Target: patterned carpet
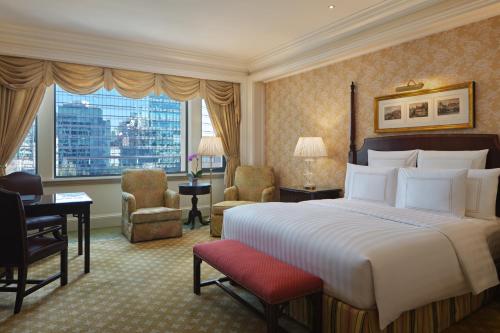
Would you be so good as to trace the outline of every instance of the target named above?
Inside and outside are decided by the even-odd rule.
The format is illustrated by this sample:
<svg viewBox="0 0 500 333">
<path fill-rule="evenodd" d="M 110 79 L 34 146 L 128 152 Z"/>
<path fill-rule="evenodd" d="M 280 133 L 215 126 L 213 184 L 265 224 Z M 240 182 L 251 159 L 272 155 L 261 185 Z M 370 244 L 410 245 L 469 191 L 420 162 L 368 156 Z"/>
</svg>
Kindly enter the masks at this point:
<svg viewBox="0 0 500 333">
<path fill-rule="evenodd" d="M 191 231 L 186 231 L 182 238 L 130 244 L 115 231 L 112 237 L 95 232 L 92 239 L 92 265 L 90 274 L 83 275 L 83 257 L 76 257 L 76 243 L 70 242 L 69 284 L 63 288 L 56 282 L 27 297 L 21 314 L 13 316 L 14 295 L 10 293 L 0 293 L 0 332 L 35 332 L 39 333 L 80 332 L 162 332 L 243 332 L 256 333 L 265 331 L 264 323 L 218 288 L 210 287 L 202 289 L 202 297 L 195 296 L 192 292 L 192 245 L 199 242 L 210 240 L 208 227 L 204 227 Z M 478 312 L 460 324 L 451 328 L 446 332 L 500 332 L 500 304 L 494 304 Z M 54 257 L 37 265 L 33 266 L 29 275 L 33 278 L 47 276 L 58 270 L 58 258 Z M 205 265 L 202 270 L 202 278 L 218 276 Z M 301 331 L 298 327 L 288 326 L 293 331 Z"/>
</svg>

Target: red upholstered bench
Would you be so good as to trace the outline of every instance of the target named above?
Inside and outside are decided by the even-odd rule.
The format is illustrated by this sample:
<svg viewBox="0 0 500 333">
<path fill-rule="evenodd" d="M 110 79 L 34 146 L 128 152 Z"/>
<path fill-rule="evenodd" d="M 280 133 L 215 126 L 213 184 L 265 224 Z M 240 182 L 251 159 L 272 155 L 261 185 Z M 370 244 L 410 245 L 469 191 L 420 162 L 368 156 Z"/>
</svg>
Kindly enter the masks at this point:
<svg viewBox="0 0 500 333">
<path fill-rule="evenodd" d="M 214 284 L 220 287 L 242 303 L 250 307 L 257 313 L 264 317 L 267 323 L 267 332 L 278 332 L 278 321 L 283 305 L 294 299 L 305 297 L 310 298 L 313 306 L 313 332 L 321 332 L 322 324 L 322 280 L 315 276 L 254 249 L 238 241 L 232 240 L 220 240 L 196 245 L 193 249 L 194 259 L 194 293 L 200 295 L 200 287 Z M 260 299 L 265 307 L 264 315 L 222 282 L 231 281 L 246 289 Z M 222 273 L 226 277 L 202 282 L 200 280 L 200 266 L 203 261 Z"/>
</svg>

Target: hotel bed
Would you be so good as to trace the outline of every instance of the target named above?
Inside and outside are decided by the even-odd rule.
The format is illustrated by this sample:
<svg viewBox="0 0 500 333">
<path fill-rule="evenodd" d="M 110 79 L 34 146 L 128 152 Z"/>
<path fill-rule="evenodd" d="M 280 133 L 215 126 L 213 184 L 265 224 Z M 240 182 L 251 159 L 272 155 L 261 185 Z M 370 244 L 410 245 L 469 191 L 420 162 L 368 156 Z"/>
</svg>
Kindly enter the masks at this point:
<svg viewBox="0 0 500 333">
<path fill-rule="evenodd" d="M 500 234 L 500 224 L 495 221 L 482 221 L 475 219 L 458 219 L 410 209 L 400 209 L 354 200 L 337 199 L 309 201 L 298 203 L 269 203 L 244 206 L 231 209 L 224 217 L 224 238 L 235 239 L 322 278 L 325 285 L 325 293 L 359 309 L 378 309 L 380 326 L 385 327 L 403 312 L 440 300 L 472 292 L 479 293 L 499 283 L 487 240 L 492 240 Z"/>
<path fill-rule="evenodd" d="M 269 203 L 240 206 L 225 212 L 223 238 L 235 239 L 318 276 L 324 280 L 324 332 L 439 332 L 475 310 L 491 298 L 499 282 L 495 262 L 500 262 L 500 220 L 488 220 L 466 217 L 447 216 L 409 208 L 399 208 L 358 200 L 337 199 L 308 201 L 297 203 Z M 418 149 L 447 151 L 488 149 L 486 169 L 500 168 L 500 147 L 497 135 L 479 134 L 435 134 L 423 135 L 389 136 L 366 139 L 362 148 L 356 152 L 351 136 L 350 163 L 368 165 L 368 150 L 387 151 L 398 151 Z M 309 315 L 305 301 L 300 301 L 290 306 L 290 316 L 307 323 Z M 497 193 L 496 216 L 500 213 L 500 201 Z"/>
</svg>

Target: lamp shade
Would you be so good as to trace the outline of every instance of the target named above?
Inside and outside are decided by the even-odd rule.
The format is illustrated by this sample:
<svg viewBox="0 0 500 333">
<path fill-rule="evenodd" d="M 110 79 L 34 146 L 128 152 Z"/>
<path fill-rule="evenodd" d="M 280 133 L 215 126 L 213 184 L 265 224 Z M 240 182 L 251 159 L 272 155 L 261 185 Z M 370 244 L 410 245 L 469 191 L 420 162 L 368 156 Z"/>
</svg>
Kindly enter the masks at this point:
<svg viewBox="0 0 500 333">
<path fill-rule="evenodd" d="M 294 152 L 294 156 L 299 157 L 311 158 L 318 157 L 326 157 L 327 153 L 325 145 L 321 137 L 300 137 L 298 141 Z"/>
<path fill-rule="evenodd" d="M 202 137 L 199 144 L 198 149 L 198 154 L 204 156 L 220 156 L 224 155 L 224 151 L 221 139 L 220 137 Z"/>
</svg>

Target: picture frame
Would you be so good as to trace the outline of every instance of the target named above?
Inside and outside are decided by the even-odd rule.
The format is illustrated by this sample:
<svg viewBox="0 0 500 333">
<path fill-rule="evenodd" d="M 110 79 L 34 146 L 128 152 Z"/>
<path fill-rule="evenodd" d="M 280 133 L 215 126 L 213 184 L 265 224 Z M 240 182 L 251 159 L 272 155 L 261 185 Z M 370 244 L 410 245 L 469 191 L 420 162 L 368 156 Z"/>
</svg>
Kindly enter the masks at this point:
<svg viewBox="0 0 500 333">
<path fill-rule="evenodd" d="M 472 128 L 475 126 L 475 112 L 474 108 L 475 102 L 475 81 L 462 83 L 438 88 L 421 90 L 376 97 L 374 101 L 374 129 L 376 133 L 401 132 L 423 131 Z"/>
</svg>

